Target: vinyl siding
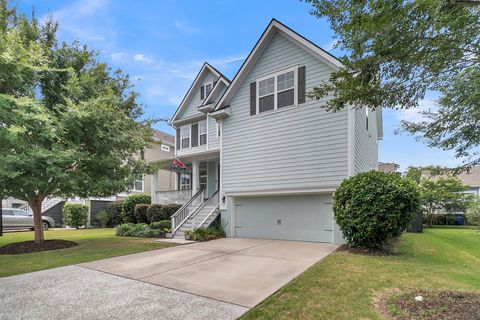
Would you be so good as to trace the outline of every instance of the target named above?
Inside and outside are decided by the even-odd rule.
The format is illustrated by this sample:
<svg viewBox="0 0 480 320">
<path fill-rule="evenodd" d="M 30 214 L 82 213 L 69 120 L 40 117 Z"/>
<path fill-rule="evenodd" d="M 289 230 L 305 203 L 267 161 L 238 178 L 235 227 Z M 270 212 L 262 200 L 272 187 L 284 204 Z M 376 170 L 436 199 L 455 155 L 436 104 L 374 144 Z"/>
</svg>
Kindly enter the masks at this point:
<svg viewBox="0 0 480 320">
<path fill-rule="evenodd" d="M 367 132 L 366 125 L 366 112 L 364 107 L 355 110 L 355 131 L 354 138 L 355 136 L 354 145 L 354 172 L 355 174 L 372 170 L 378 168 L 378 155 L 377 132 L 377 112 L 369 110 L 369 127 Z"/>
<path fill-rule="evenodd" d="M 197 115 L 203 114 L 199 111 L 198 112 L 198 107 L 202 105 L 203 101 L 200 94 L 200 87 L 206 83 L 213 81 L 216 81 L 218 77 L 216 77 L 213 73 L 209 72 L 205 75 L 196 88 L 193 88 L 193 95 L 189 102 L 188 100 L 182 111 L 177 115 L 177 120 Z"/>
<path fill-rule="evenodd" d="M 292 66 L 306 66 L 306 91 L 309 91 L 322 80 L 328 80 L 332 69 L 304 50 L 277 33 L 265 49 L 248 75 L 230 101 L 230 117 L 223 121 L 222 163 L 223 167 L 222 187 L 224 193 L 247 191 L 317 188 L 337 186 L 348 175 L 348 118 L 347 111 L 327 112 L 320 107 L 326 100 L 317 101 L 309 99 L 298 107 L 288 108 L 267 114 L 250 116 L 249 85 L 258 78 Z"/>
</svg>

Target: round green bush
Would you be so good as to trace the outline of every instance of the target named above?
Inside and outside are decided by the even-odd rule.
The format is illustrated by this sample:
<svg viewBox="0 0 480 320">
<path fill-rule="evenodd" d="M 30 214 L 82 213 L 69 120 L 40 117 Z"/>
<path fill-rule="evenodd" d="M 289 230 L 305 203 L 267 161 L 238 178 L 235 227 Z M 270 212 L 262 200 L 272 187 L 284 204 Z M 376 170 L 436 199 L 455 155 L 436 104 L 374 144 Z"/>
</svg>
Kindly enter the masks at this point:
<svg viewBox="0 0 480 320">
<path fill-rule="evenodd" d="M 110 226 L 115 226 L 119 225 L 123 223 L 122 212 L 123 202 L 121 201 L 117 201 L 109 204 L 108 205 L 106 209 L 109 219 L 108 224 Z"/>
<path fill-rule="evenodd" d="M 173 204 L 169 204 L 164 206 L 163 205 L 162 211 L 164 218 L 162 219 L 170 219 L 172 215 L 176 213 L 182 206 L 183 205 Z"/>
<path fill-rule="evenodd" d="M 147 223 L 147 216 L 146 214 L 148 207 L 151 205 L 147 204 L 138 204 L 135 206 L 134 213 L 135 219 L 137 223 Z"/>
<path fill-rule="evenodd" d="M 420 208 L 419 192 L 411 181 L 401 178 L 400 174 L 371 171 L 359 174 L 343 181 L 334 194 L 333 208 L 336 220 L 348 244 L 352 247 L 361 247 L 378 249 L 384 246 L 388 240 L 398 236 L 404 231 Z"/>
<path fill-rule="evenodd" d="M 86 224 L 88 215 L 89 208 L 88 206 L 76 203 L 66 203 L 64 206 L 62 211 L 64 224 L 68 226 L 78 228 Z"/>
<path fill-rule="evenodd" d="M 171 229 L 171 221 L 169 220 L 160 220 L 162 221 L 153 222 L 150 224 L 150 228 L 153 229 L 157 229 L 162 230 L 167 229 Z"/>
<path fill-rule="evenodd" d="M 153 222 L 157 222 L 165 219 L 162 208 L 163 208 L 163 206 L 158 204 L 151 204 L 147 209 L 146 213 L 148 222 L 153 223 Z"/>
<path fill-rule="evenodd" d="M 134 213 L 135 206 L 138 204 L 150 204 L 151 202 L 151 197 L 147 195 L 139 194 L 132 194 L 134 195 L 130 195 L 124 200 L 122 208 L 122 217 L 124 222 L 129 223 L 136 223 L 136 221 Z"/>
<path fill-rule="evenodd" d="M 101 227 L 104 228 L 108 225 L 109 220 L 109 216 L 106 210 L 104 209 L 100 211 L 96 214 L 96 219 L 98 220 Z"/>
</svg>

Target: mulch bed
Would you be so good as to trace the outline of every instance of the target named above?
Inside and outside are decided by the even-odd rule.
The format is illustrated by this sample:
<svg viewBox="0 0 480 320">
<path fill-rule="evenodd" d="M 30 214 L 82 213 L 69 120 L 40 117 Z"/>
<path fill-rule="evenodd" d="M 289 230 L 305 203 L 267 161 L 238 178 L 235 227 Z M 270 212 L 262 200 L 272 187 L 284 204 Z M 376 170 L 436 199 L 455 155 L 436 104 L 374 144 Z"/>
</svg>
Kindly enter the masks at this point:
<svg viewBox="0 0 480 320">
<path fill-rule="evenodd" d="M 415 290 L 402 291 L 397 289 L 384 292 L 377 300 L 376 306 L 378 310 L 385 318 L 395 320 L 411 319 L 434 320 L 444 319 L 455 320 L 476 320 L 480 319 L 480 293 L 476 292 L 465 292 L 449 290 L 437 291 L 413 291 Z M 415 296 L 422 296 L 424 301 L 416 301 Z"/>
<path fill-rule="evenodd" d="M 13 254 L 21 254 L 61 249 L 73 247 L 78 245 L 78 243 L 72 241 L 62 240 L 45 240 L 42 244 L 37 244 L 33 241 L 26 241 L 7 244 L 7 245 L 0 247 L 0 255 Z"/>
<path fill-rule="evenodd" d="M 365 248 L 357 248 L 351 247 L 346 244 L 340 246 L 337 250 L 338 251 L 344 251 L 355 254 L 367 255 L 378 256 L 395 255 L 398 252 L 399 238 L 395 238 L 391 240 L 382 248 L 377 249 Z"/>
</svg>

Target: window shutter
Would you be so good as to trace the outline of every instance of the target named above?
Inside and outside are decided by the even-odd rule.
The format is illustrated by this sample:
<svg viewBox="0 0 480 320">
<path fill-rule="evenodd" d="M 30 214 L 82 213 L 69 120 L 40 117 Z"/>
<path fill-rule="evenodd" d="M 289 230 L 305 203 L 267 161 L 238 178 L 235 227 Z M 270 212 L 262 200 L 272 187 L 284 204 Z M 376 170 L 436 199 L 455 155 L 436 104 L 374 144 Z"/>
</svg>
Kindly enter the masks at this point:
<svg viewBox="0 0 480 320">
<path fill-rule="evenodd" d="M 198 145 L 198 124 L 193 124 L 191 127 L 191 146 L 193 147 L 197 147 Z"/>
<path fill-rule="evenodd" d="M 201 86 L 200 89 L 200 97 L 202 101 L 205 97 L 204 96 L 204 86 Z"/>
<path fill-rule="evenodd" d="M 178 151 L 180 148 L 181 143 L 180 145 L 181 140 L 180 131 L 180 130 L 178 127 L 176 130 L 176 147 Z"/>
<path fill-rule="evenodd" d="M 298 68 L 298 104 L 304 103 L 305 101 L 305 66 L 303 66 Z"/>
<path fill-rule="evenodd" d="M 256 113 L 256 82 L 252 82 L 250 85 L 250 115 L 255 115 Z"/>
</svg>

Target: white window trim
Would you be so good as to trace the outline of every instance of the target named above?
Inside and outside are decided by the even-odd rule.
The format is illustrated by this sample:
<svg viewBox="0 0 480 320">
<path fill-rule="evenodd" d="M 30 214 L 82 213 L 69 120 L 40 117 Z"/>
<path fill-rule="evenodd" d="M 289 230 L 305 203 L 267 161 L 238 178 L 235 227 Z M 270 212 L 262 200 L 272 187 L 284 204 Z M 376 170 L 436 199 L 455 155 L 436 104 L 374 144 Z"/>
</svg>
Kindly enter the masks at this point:
<svg viewBox="0 0 480 320">
<path fill-rule="evenodd" d="M 160 149 L 161 147 L 161 150 L 166 152 L 170 152 L 170 146 L 162 144 L 161 143 Z"/>
<path fill-rule="evenodd" d="M 201 120 L 197 122 L 198 126 L 198 144 L 199 148 L 201 146 L 207 145 L 208 139 L 208 134 L 207 119 L 203 120 Z M 203 134 L 207 137 L 206 138 L 205 144 L 201 144 L 201 140 L 200 136 Z M 205 127 L 205 131 L 204 133 L 201 133 L 200 127 L 201 129 L 200 123 L 201 123 L 204 122 L 205 124 L 204 129 Z"/>
<path fill-rule="evenodd" d="M 191 137 L 191 124 L 187 124 L 189 125 L 184 125 L 180 127 L 180 149 L 184 150 L 186 149 L 190 149 L 192 144 L 191 143 L 192 138 Z M 187 139 L 187 136 L 189 140 L 189 144 L 188 147 L 183 147 L 183 139 Z M 187 134 L 184 138 L 183 135 L 184 130 L 187 130 L 188 128 L 188 136 Z"/>
<path fill-rule="evenodd" d="M 298 105 L 298 66 L 294 66 L 289 68 L 280 70 L 275 73 L 260 77 L 256 79 L 256 115 L 267 113 L 275 112 L 275 111 L 289 108 L 294 107 Z M 288 90 L 292 90 L 290 89 L 291 88 L 279 91 L 277 89 L 277 77 L 282 74 L 290 72 L 290 71 L 294 71 L 294 87 L 293 85 L 294 93 L 294 104 L 292 105 L 283 107 L 279 109 L 277 99 L 278 101 L 278 93 Z M 260 98 L 259 93 L 259 82 L 274 77 L 274 93 L 273 91 L 274 99 L 274 110 L 265 111 L 260 113 L 259 108 L 259 102 Z"/>
<path fill-rule="evenodd" d="M 213 89 L 213 85 L 214 81 L 209 81 L 211 82 L 207 82 L 203 84 L 204 98 L 203 100 L 207 99 L 208 95 L 210 94 Z M 209 93 L 207 95 L 207 93 L 206 89 L 207 85 L 211 85 L 211 89 Z"/>
<path fill-rule="evenodd" d="M 132 191 L 135 192 L 144 192 L 145 188 L 144 190 L 144 180 L 142 179 L 140 180 L 135 180 L 133 186 Z M 139 190 L 135 189 L 135 188 L 136 183 L 140 182 L 141 182 L 142 187 L 141 190 Z"/>
</svg>

